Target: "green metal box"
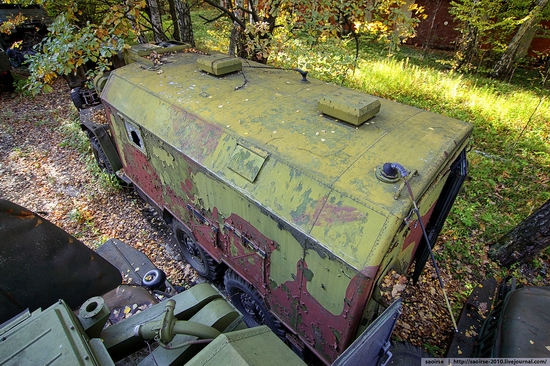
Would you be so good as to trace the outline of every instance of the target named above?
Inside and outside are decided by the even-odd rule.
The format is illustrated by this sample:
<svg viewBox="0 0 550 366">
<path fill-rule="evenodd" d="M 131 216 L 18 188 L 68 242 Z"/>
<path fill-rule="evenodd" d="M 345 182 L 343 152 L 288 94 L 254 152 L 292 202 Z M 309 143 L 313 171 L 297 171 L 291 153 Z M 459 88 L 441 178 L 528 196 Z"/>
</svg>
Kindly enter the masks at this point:
<svg viewBox="0 0 550 366">
<path fill-rule="evenodd" d="M 197 65 L 201 70 L 214 75 L 219 76 L 227 74 L 238 71 L 242 70 L 242 64 L 240 60 L 236 58 L 223 55 L 213 55 L 209 56 L 200 57 L 197 61 Z"/>
<path fill-rule="evenodd" d="M 376 98 L 368 96 L 363 93 L 355 93 L 347 91 L 346 93 L 338 92 L 322 97 L 318 104 L 318 110 L 328 115 L 352 124 L 358 126 L 376 115 L 380 110 L 381 102 Z"/>
</svg>

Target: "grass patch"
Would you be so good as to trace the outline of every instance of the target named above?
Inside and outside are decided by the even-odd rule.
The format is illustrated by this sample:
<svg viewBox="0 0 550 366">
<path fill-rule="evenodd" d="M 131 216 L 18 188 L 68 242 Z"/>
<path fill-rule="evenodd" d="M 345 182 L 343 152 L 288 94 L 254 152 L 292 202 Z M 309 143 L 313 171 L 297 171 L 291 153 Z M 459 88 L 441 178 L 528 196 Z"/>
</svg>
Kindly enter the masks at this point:
<svg viewBox="0 0 550 366">
<path fill-rule="evenodd" d="M 85 164 L 87 170 L 94 176 L 95 180 L 103 190 L 110 191 L 117 191 L 122 189 L 122 186 L 116 176 L 104 173 L 98 166 L 92 152 L 90 142 L 86 134 L 82 131 L 77 115 L 74 119 L 67 123 L 61 124 L 58 128 L 58 130 L 64 137 L 60 144 L 61 147 L 67 147 L 72 148 L 78 152 L 80 160 Z"/>
<path fill-rule="evenodd" d="M 58 132 L 63 136 L 63 140 L 59 143 L 61 147 L 66 147 L 71 148 L 77 151 L 80 155 L 84 155 L 89 152 L 90 148 L 88 139 L 84 132 L 83 132 L 77 119 L 75 119 L 69 122 L 61 124 L 58 128 Z"/>
</svg>

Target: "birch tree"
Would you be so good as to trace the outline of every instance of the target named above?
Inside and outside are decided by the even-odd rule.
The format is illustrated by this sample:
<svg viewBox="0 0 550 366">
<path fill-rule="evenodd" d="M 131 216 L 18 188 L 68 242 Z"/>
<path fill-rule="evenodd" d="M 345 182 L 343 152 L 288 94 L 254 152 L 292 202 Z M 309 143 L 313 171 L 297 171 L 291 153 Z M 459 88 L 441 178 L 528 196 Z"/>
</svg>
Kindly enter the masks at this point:
<svg viewBox="0 0 550 366">
<path fill-rule="evenodd" d="M 517 31 L 499 60 L 495 64 L 491 72 L 491 76 L 498 78 L 506 78 L 512 73 L 517 61 L 526 55 L 528 50 L 528 46 L 531 42 L 535 34 L 535 28 L 538 27 L 543 15 L 543 13 L 550 0 L 537 0 L 532 9 L 521 21 L 521 23 Z"/>
<path fill-rule="evenodd" d="M 194 33 L 193 33 L 191 16 L 189 4 L 184 0 L 169 0 L 170 8 L 171 15 L 174 29 L 173 36 L 175 40 L 195 46 Z"/>
<path fill-rule="evenodd" d="M 163 27 L 161 16 L 161 10 L 160 12 L 159 2 L 156 0 L 147 0 L 149 8 L 149 13 L 155 42 L 158 43 L 168 40 L 164 32 Z"/>
</svg>

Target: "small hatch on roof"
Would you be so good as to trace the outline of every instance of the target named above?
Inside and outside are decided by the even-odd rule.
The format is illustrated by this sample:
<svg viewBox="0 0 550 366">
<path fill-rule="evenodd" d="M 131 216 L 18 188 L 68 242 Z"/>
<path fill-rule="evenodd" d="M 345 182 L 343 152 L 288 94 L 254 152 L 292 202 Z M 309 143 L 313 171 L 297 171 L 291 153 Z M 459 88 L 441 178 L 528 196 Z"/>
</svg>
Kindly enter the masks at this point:
<svg viewBox="0 0 550 366">
<path fill-rule="evenodd" d="M 377 99 L 363 93 L 346 90 L 342 90 L 330 95 L 327 95 L 321 98 L 318 104 L 318 110 L 327 115 L 345 122 L 358 126 L 374 116 L 380 111 L 380 101 Z"/>
<path fill-rule="evenodd" d="M 220 76 L 228 74 L 234 72 L 242 70 L 242 65 L 241 61 L 237 58 L 224 55 L 220 54 L 221 55 L 213 55 L 201 57 L 196 62 L 199 69 L 213 75 Z"/>
</svg>

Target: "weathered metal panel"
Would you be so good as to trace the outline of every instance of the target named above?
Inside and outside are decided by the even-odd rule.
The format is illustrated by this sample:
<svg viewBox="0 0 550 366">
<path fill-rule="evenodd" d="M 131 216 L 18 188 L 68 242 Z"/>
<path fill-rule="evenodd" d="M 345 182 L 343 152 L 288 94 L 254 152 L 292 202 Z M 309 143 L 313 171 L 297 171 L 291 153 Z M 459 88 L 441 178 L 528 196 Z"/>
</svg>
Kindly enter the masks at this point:
<svg viewBox="0 0 550 366">
<path fill-rule="evenodd" d="M 188 366 L 217 366 L 221 365 L 228 366 L 278 366 L 282 365 L 289 366 L 306 366 L 307 364 L 303 361 L 288 347 L 266 326 L 261 326 L 252 328 L 241 330 L 230 333 L 222 334 L 216 338 L 209 344 L 198 354 L 185 365 Z"/>
<path fill-rule="evenodd" d="M 103 358 L 97 359 L 89 342 L 89 338 L 85 333 L 69 307 L 63 300 L 60 300 L 43 311 L 39 310 L 34 312 L 24 321 L 2 335 L 2 341 L 0 349 L 0 364 L 13 366 L 18 365 L 100 365 L 99 360 L 103 361 L 102 365 L 114 365 L 111 359 Z"/>
<path fill-rule="evenodd" d="M 215 78 L 197 70 L 195 62 L 199 54 L 169 56 L 161 72 L 153 72 L 131 65 L 115 71 L 104 88 L 102 97 L 110 112 L 113 132 L 129 175 L 157 204 L 191 227 L 200 244 L 217 260 L 225 262 L 257 288 L 274 314 L 325 360 L 333 360 L 372 319 L 371 314 L 378 306 L 372 298 L 376 296 L 375 284 L 388 268 L 408 269 L 421 236 L 415 223 L 410 218 L 412 202 L 402 182 L 387 183 L 377 179 L 376 170 L 386 162 L 397 162 L 414 174 L 409 178 L 423 218 L 428 222 L 447 177 L 450 164 L 465 147 L 472 126 L 463 122 L 381 99 L 381 111 L 358 128 L 322 115 L 317 109 L 318 100 L 334 93 L 346 93 L 346 89 L 311 79 L 309 84 L 300 83 L 300 75 L 278 69 L 246 68 L 247 85 L 238 73 Z M 127 122 L 139 129 L 132 133 Z"/>
</svg>

